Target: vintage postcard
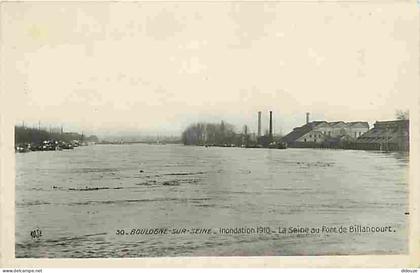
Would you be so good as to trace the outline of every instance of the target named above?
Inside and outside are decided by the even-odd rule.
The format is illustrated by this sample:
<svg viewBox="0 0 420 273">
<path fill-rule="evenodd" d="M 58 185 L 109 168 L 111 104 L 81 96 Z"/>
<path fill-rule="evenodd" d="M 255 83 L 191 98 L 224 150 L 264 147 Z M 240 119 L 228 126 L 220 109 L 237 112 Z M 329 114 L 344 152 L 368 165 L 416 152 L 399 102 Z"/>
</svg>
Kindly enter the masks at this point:
<svg viewBox="0 0 420 273">
<path fill-rule="evenodd" d="M 151 1 L 129 2 L 6 2 L 1 2 L 1 71 L 0 167 L 1 195 L 1 266 L 248 266 L 419 267 L 419 204 L 420 100 L 419 5 L 414 1 Z"/>
</svg>

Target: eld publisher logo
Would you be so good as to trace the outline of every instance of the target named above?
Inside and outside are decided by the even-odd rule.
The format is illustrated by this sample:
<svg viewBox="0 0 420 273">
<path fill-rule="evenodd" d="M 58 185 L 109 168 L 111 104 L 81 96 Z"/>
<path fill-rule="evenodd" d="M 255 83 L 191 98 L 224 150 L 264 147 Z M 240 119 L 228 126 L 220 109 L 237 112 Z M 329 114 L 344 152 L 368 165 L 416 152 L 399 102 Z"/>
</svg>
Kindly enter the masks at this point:
<svg viewBox="0 0 420 273">
<path fill-rule="evenodd" d="M 42 236 L 42 232 L 39 228 L 35 228 L 37 229 L 31 231 L 30 234 L 30 235 L 32 238 L 33 239 L 38 239 Z"/>
</svg>

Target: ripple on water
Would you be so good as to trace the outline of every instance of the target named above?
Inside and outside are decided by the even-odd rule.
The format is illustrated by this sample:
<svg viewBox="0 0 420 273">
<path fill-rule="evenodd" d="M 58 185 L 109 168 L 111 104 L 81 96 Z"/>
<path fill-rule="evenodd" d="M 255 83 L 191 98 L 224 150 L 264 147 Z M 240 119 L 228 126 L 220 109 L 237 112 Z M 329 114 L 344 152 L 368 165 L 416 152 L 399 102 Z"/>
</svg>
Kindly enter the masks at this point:
<svg viewBox="0 0 420 273">
<path fill-rule="evenodd" d="M 150 145 L 137 144 L 129 146 L 117 145 L 101 145 L 84 147 L 68 153 L 28 153 L 16 157 L 16 257 L 80 258 L 85 257 L 127 257 L 237 255 L 301 255 L 405 253 L 407 249 L 408 201 L 408 156 L 398 154 L 357 151 L 342 151 L 307 149 L 289 149 L 281 151 L 258 149 L 213 148 L 191 147 L 179 145 Z M 348 234 L 339 237 L 331 235 L 305 236 L 213 235 L 209 237 L 185 235 L 161 237 L 156 236 L 123 238 L 113 235 L 117 229 L 124 228 L 166 227 L 171 228 L 196 227 L 237 227 L 255 225 L 275 227 L 282 225 L 307 225 L 316 226 L 333 223 L 337 225 L 366 224 L 380 225 L 386 223 L 394 223 L 398 232 L 383 236 L 359 234 Z M 32 241 L 27 231 L 29 225 L 39 225 L 46 237 Z"/>
</svg>

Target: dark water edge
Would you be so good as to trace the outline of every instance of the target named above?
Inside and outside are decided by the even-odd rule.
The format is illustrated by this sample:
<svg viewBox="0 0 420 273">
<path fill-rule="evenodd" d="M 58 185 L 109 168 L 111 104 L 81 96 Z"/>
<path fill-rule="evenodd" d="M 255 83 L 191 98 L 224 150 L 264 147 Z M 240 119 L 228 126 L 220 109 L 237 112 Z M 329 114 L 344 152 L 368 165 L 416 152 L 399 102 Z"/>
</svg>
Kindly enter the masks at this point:
<svg viewBox="0 0 420 273">
<path fill-rule="evenodd" d="M 70 151 L 16 154 L 16 258 L 75 258 L 193 256 L 259 256 L 326 255 L 404 254 L 408 252 L 408 188 L 408 154 L 365 151 L 300 149 L 274 150 L 184 146 L 180 145 L 96 145 Z M 151 228 L 164 227 L 175 229 L 184 227 L 211 228 L 216 231 L 222 227 L 245 227 L 268 226 L 273 228 L 295 226 L 349 226 L 354 224 L 379 226 L 390 225 L 396 231 L 391 233 L 303 234 L 232 234 L 120 236 L 115 234 L 118 229 Z M 43 230 L 40 239 L 33 239 L 29 233 L 36 228 Z"/>
</svg>

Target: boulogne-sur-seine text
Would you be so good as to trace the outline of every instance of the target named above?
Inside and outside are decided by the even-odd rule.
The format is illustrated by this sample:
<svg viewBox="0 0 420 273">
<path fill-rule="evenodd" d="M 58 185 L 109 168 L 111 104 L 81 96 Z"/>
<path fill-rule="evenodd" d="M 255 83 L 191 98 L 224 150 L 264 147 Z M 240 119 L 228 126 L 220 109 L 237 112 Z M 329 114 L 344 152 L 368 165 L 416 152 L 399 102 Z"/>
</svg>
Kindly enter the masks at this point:
<svg viewBox="0 0 420 273">
<path fill-rule="evenodd" d="M 188 228 L 184 227 L 180 228 L 144 228 L 122 229 L 116 230 L 116 235 L 172 235 L 195 234 L 199 235 L 212 234 L 228 235 L 243 234 L 305 234 L 328 233 L 377 233 L 396 232 L 391 226 L 365 226 L 361 225 L 339 226 L 328 226 L 324 225 L 317 227 L 304 227 L 300 226 L 282 227 L 274 227 L 276 228 L 259 226 L 253 227 L 230 227 L 208 228 Z"/>
</svg>

